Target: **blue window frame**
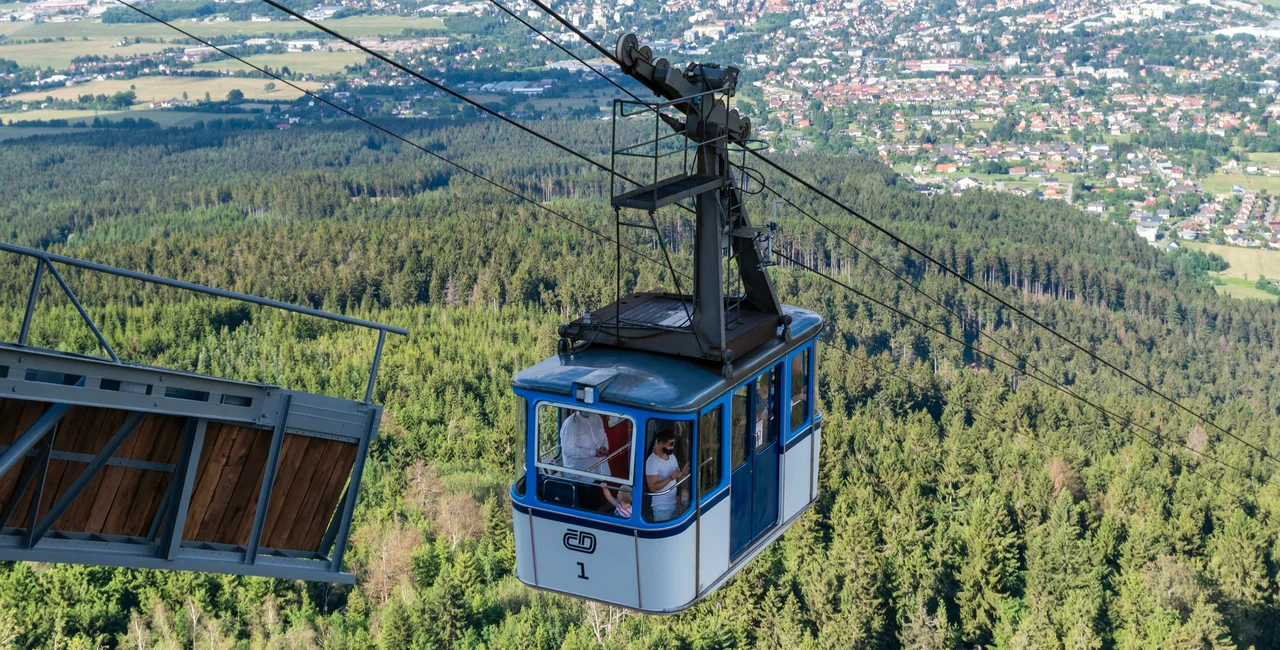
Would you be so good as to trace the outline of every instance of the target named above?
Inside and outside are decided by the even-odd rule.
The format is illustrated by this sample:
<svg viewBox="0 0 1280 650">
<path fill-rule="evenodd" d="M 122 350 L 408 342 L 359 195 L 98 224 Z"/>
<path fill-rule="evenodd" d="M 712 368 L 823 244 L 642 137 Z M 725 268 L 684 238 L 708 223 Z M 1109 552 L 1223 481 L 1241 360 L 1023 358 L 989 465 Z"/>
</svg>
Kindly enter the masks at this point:
<svg viewBox="0 0 1280 650">
<path fill-rule="evenodd" d="M 703 412 L 698 419 L 697 435 L 698 444 L 695 452 L 698 470 L 696 479 L 695 492 L 698 498 L 703 501 L 721 486 L 725 472 L 726 460 L 723 453 L 725 436 L 723 415 L 724 403 L 718 403 Z"/>
<path fill-rule="evenodd" d="M 812 421 L 813 401 L 813 386 L 814 346 L 809 344 L 794 353 L 788 361 L 790 371 L 787 390 L 788 398 L 788 419 L 789 425 L 787 440 L 803 431 Z"/>
</svg>

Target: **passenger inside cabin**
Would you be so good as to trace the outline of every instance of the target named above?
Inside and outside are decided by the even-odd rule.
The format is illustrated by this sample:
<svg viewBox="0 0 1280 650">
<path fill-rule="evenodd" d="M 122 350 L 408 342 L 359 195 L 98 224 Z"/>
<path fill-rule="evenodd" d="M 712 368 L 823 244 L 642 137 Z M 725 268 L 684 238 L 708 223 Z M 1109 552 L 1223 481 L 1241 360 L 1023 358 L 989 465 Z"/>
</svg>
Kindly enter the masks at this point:
<svg viewBox="0 0 1280 650">
<path fill-rule="evenodd" d="M 759 377 L 756 381 L 757 388 L 756 397 L 756 412 L 754 432 L 754 447 L 759 448 L 772 438 L 768 433 L 772 427 L 772 421 L 773 413 L 771 388 L 773 384 L 774 371 L 771 370 Z"/>
<path fill-rule="evenodd" d="M 653 451 L 647 458 L 645 464 L 645 475 L 646 486 L 651 495 L 650 504 L 655 522 L 667 521 L 675 515 L 679 506 L 677 483 L 689 474 L 689 468 L 679 466 L 675 453 L 677 435 L 675 428 L 665 428 L 657 432 Z M 673 423 L 678 427 L 682 427 L 684 423 Z"/>
<path fill-rule="evenodd" d="M 624 518 L 630 518 L 632 511 L 632 495 L 630 489 L 620 489 L 617 495 L 614 515 Z"/>
<path fill-rule="evenodd" d="M 612 476 L 609 465 L 605 460 L 609 452 L 609 444 L 600 415 L 574 410 L 563 422 L 559 431 L 563 457 L 564 467 L 607 476 Z"/>
</svg>

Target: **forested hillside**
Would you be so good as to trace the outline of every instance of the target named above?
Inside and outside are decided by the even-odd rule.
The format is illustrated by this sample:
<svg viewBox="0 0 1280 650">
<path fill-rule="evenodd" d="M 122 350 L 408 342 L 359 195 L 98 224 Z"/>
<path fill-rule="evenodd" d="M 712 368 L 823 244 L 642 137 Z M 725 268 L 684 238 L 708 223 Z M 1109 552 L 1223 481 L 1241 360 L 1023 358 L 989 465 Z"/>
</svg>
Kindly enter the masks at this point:
<svg viewBox="0 0 1280 650">
<path fill-rule="evenodd" d="M 507 490 L 517 436 L 511 373 L 553 353 L 558 323 L 613 296 L 611 244 L 368 130 L 341 123 L 284 132 L 222 128 L 81 134 L 0 144 L 0 239 L 125 267 L 407 326 L 411 336 L 389 338 L 375 397 L 387 410 L 365 475 L 347 567 L 360 575 L 355 589 L 261 579 L 67 566 L 0 564 L 0 647 L 265 648 L 961 648 L 1055 649 L 1280 648 L 1280 496 L 1275 455 L 1280 454 L 1280 306 L 1218 297 L 1205 279 L 1206 257 L 1162 252 L 1067 206 L 980 192 L 925 198 L 879 163 L 846 157 L 780 157 L 783 164 L 1125 369 L 1273 455 L 1267 458 L 1160 400 L 793 186 L 788 196 L 1082 396 L 1169 439 L 1153 449 L 1124 424 L 1028 378 L 1024 363 L 1006 353 L 1015 373 L 792 265 L 772 272 L 783 300 L 822 311 L 829 324 L 820 361 L 820 406 L 825 415 L 821 503 L 710 600 L 679 616 L 651 618 L 528 590 L 514 578 Z M 121 357 L 350 397 L 360 396 L 374 340 L 347 327 L 64 270 Z M 395 128 L 581 221 L 612 232 L 608 175 L 488 122 L 397 122 Z M 783 211 L 778 249 L 956 336 L 994 350 L 988 341 L 796 213 Z M 95 339 L 47 282 L 32 337 L 36 344 L 93 353 Z M 0 337 L 15 340 L 33 263 L 0 255 Z M 542 122 L 534 127 L 604 160 L 610 132 L 599 124 Z M 630 258 L 626 286 L 675 288 L 662 266 Z M 692 230 L 672 213 L 661 222 L 677 260 L 688 268 Z M 772 197 L 755 196 L 751 206 L 759 221 Z"/>
</svg>

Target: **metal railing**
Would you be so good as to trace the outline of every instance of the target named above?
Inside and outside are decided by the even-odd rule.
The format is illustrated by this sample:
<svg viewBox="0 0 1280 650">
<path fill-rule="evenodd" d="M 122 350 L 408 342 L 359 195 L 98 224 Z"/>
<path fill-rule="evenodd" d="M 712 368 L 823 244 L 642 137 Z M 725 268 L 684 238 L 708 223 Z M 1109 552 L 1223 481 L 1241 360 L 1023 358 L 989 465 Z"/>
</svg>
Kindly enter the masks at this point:
<svg viewBox="0 0 1280 650">
<path fill-rule="evenodd" d="M 387 333 L 407 335 L 408 331 L 402 328 L 245 294 L 205 286 L 119 268 L 5 243 L 0 243 L 0 251 L 33 258 L 37 261 L 17 343 L 26 347 L 44 273 L 48 270 L 114 364 L 124 364 L 60 273 L 54 263 L 96 272 L 277 309 L 378 331 L 378 337 L 364 396 L 364 403 L 370 403 Z"/>
<path fill-rule="evenodd" d="M 732 96 L 722 89 L 714 89 L 672 100 L 653 102 L 619 99 L 613 101 L 611 157 L 610 166 L 614 171 L 611 175 L 611 195 L 618 195 L 617 186 L 623 183 L 617 173 L 619 165 L 618 157 L 648 158 L 653 161 L 649 182 L 656 183 L 662 179 L 659 163 L 665 158 L 678 154 L 683 155 L 675 174 L 688 174 L 690 167 L 690 154 L 703 146 L 730 141 L 727 133 L 700 142 L 684 131 L 675 128 L 690 112 L 700 112 L 705 102 L 723 102 L 726 112 L 731 108 Z M 647 113 L 653 113 L 653 137 L 630 145 L 620 147 L 618 142 L 619 130 L 626 119 Z M 684 143 L 663 150 L 663 143 L 674 138 L 684 138 Z M 663 109 L 676 109 L 680 115 L 668 115 Z M 671 132 L 662 135 L 662 125 L 671 126 Z"/>
</svg>

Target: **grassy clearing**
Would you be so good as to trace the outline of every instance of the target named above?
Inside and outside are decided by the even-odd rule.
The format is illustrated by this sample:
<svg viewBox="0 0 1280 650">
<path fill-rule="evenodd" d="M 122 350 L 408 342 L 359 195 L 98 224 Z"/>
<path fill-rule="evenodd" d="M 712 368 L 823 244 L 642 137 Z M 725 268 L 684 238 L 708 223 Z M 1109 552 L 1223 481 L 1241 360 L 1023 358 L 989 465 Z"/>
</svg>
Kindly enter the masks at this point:
<svg viewBox="0 0 1280 650">
<path fill-rule="evenodd" d="M 1213 194 L 1230 194 L 1233 185 L 1238 185 L 1247 190 L 1266 190 L 1271 193 L 1280 193 L 1280 176 L 1268 176 L 1216 173 L 1211 175 L 1204 181 L 1203 186 L 1204 191 Z"/>
<path fill-rule="evenodd" d="M 1280 164 L 1280 152 L 1254 152 L 1248 154 L 1248 159 L 1253 162 L 1258 164 L 1275 166 Z M 1279 4 L 1280 0 L 1276 0 Z"/>
<path fill-rule="evenodd" d="M 30 22 L 13 22 L 5 21 L 0 23 L 0 35 L 6 35 L 14 33 L 33 24 Z M 0 5 L 0 10 L 4 10 L 13 5 Z"/>
<path fill-rule="evenodd" d="M 1200 242 L 1179 242 L 1183 245 L 1209 253 L 1217 253 L 1231 266 L 1218 275 L 1224 279 L 1233 278 L 1251 283 L 1264 275 L 1269 278 L 1280 279 L 1280 251 L 1218 245 Z"/>
<path fill-rule="evenodd" d="M 27 111 L 20 113 L 0 113 L 0 123 L 23 122 L 42 120 L 65 119 L 72 123 L 80 121 L 90 124 L 95 116 L 116 121 L 126 117 L 151 119 L 163 127 L 188 126 L 197 121 L 233 117 L 245 117 L 241 115 L 218 114 L 189 111 L 139 109 L 123 111 L 65 110 L 44 109 Z M 25 130 L 32 130 L 39 127 L 16 127 Z"/>
<path fill-rule="evenodd" d="M 23 66 L 49 67 L 60 69 L 68 67 L 75 57 L 94 55 L 108 57 L 120 56 L 125 57 L 154 53 L 176 45 L 171 43 L 145 43 L 116 46 L 116 40 L 109 41 L 100 39 L 86 41 L 78 40 L 44 43 L 31 43 L 16 45 L 0 45 L 0 58 L 15 61 Z"/>
<path fill-rule="evenodd" d="M 20 127 L 0 126 L 0 141 L 13 140 L 44 135 L 50 135 L 68 133 L 76 133 L 96 130 L 91 128 L 53 127 Z"/>
<path fill-rule="evenodd" d="M 115 55 L 130 56 L 155 52 L 184 43 L 184 38 L 166 26 L 150 23 L 109 24 L 86 22 L 58 23 L 0 22 L 0 33 L 21 40 L 63 37 L 64 41 L 15 45 L 0 45 L 0 58 L 13 60 L 24 66 L 52 67 L 58 69 L 67 67 L 75 57 L 93 55 L 110 57 Z M 320 32 L 295 21 L 204 23 L 181 20 L 177 25 L 201 37 L 231 36 L 294 35 L 317 36 Z M 325 25 L 350 36 L 399 35 L 404 29 L 444 29 L 444 22 L 438 18 L 406 18 L 394 16 L 369 16 L 326 21 Z M 345 64 L 325 63 L 325 57 L 317 57 L 313 60 L 296 67 L 288 62 L 282 64 L 307 72 L 314 72 L 307 65 L 317 65 L 316 73 L 340 71 Z M 163 42 L 134 44 L 122 47 L 115 45 L 125 37 L 159 39 Z M 334 62 L 356 54 L 323 52 Z M 231 67 L 232 63 L 216 65 L 211 69 Z"/>
<path fill-rule="evenodd" d="M 105 117 L 113 116 L 126 111 L 97 111 L 89 109 L 85 110 L 78 109 L 70 110 L 37 109 L 22 112 L 0 113 L 0 123 L 39 121 L 44 120 L 63 119 L 73 122 L 82 120 L 89 124 L 95 116 Z"/>
<path fill-rule="evenodd" d="M 1214 286 L 1217 293 L 1239 299 L 1270 301 L 1274 303 L 1278 298 L 1255 287 L 1253 283 L 1239 278 L 1229 278 L 1221 277 L 1223 284 Z"/>
<path fill-rule="evenodd" d="M 96 81 L 73 87 L 64 87 L 23 93 L 9 97 L 10 101 L 38 102 L 50 96 L 59 99 L 72 99 L 85 94 L 104 94 L 109 95 L 133 89 L 139 103 L 182 98 L 184 91 L 191 100 L 203 99 L 206 93 L 214 100 L 223 99 L 233 89 L 240 89 L 247 99 L 286 101 L 295 99 L 302 94 L 291 87 L 277 83 L 274 91 L 268 91 L 264 88 L 269 81 L 261 79 L 222 77 L 192 77 L 157 76 L 153 77 L 141 77 L 130 80 L 114 80 Z M 301 87 L 313 90 L 323 86 L 318 82 L 295 82 Z"/>
<path fill-rule="evenodd" d="M 287 66 L 291 71 L 312 74 L 330 74 L 342 72 L 346 66 L 363 63 L 367 57 L 363 54 L 352 52 L 334 52 L 315 51 L 281 54 L 266 54 L 247 57 L 248 61 L 254 65 L 268 67 L 275 71 Z M 230 71 L 250 71 L 250 67 L 232 58 L 218 61 L 204 62 L 193 67 L 197 70 Z"/>
<path fill-rule="evenodd" d="M 124 37 L 141 37 L 170 39 L 182 37 L 168 27 L 154 23 L 125 23 L 107 24 L 83 21 L 68 23 L 43 23 L 30 26 L 21 33 L 21 38 L 63 38 L 79 40 L 83 37 L 114 42 Z M 410 18 L 394 16 L 362 16 L 324 21 L 325 26 L 347 36 L 397 35 L 406 29 L 444 29 L 444 22 L 439 18 Z M 298 33 L 321 34 L 317 31 L 297 21 L 274 20 L 266 23 L 237 21 L 206 23 L 195 21 L 179 21 L 175 24 L 202 38 L 221 36 L 256 36 L 270 34 L 288 35 Z"/>
</svg>

